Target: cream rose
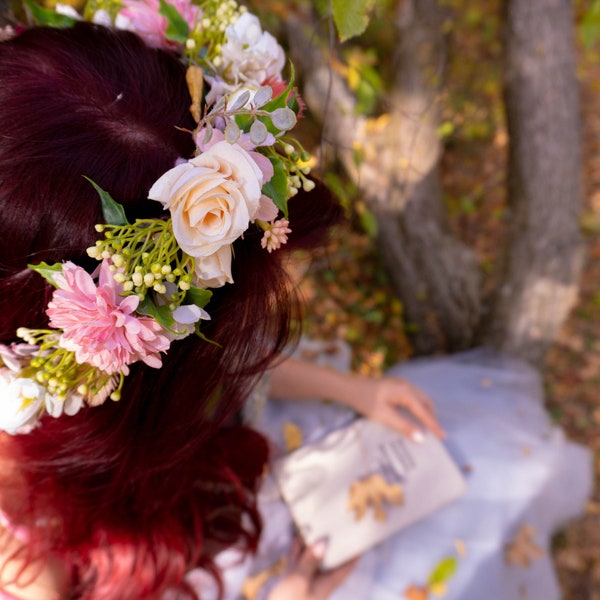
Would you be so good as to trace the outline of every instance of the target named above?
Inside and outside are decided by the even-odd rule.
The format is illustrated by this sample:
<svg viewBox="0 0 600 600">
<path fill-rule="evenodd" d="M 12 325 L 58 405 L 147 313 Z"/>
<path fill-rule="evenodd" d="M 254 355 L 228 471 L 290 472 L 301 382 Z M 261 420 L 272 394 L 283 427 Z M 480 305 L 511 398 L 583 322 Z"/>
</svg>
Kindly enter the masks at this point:
<svg viewBox="0 0 600 600">
<path fill-rule="evenodd" d="M 233 281 L 231 275 L 231 244 L 246 231 L 251 221 L 255 219 L 259 207 L 263 177 L 261 170 L 248 152 L 238 145 L 224 141 L 217 143 L 201 154 L 185 163 L 178 165 L 159 178 L 149 191 L 149 198 L 161 202 L 171 213 L 174 235 L 183 251 L 196 259 L 196 284 L 205 287 L 218 287 Z"/>
</svg>

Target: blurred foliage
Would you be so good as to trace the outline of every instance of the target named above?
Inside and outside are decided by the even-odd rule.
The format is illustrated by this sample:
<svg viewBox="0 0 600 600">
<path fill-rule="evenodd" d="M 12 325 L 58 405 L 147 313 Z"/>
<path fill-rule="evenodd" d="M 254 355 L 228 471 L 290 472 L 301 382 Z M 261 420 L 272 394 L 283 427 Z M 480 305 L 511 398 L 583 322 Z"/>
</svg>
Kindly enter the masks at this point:
<svg viewBox="0 0 600 600">
<path fill-rule="evenodd" d="M 380 257 L 371 240 L 364 234 L 355 230 L 348 221 L 335 230 L 331 244 L 322 253 L 308 277 L 302 282 L 302 289 L 307 305 L 311 307 L 310 319 L 305 324 L 309 336 L 322 340 L 342 339 L 349 343 L 353 351 L 353 369 L 363 374 L 378 375 L 401 358 L 411 355 L 411 347 L 407 338 L 402 304 L 395 295 L 388 276 L 382 266 Z"/>
<path fill-rule="evenodd" d="M 579 24 L 579 34 L 582 42 L 587 48 L 591 48 L 600 38 L 600 0 L 592 0 L 591 4 L 584 9 Z"/>
</svg>

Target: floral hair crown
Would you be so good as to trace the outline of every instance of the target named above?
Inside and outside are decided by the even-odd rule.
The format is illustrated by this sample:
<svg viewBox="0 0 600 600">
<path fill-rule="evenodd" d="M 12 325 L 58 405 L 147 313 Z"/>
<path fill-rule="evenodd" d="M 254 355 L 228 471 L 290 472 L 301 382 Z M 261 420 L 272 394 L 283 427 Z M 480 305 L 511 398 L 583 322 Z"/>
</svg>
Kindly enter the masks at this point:
<svg viewBox="0 0 600 600">
<path fill-rule="evenodd" d="M 290 133 L 301 111 L 301 102 L 293 84 L 293 68 L 289 83 L 281 77 L 286 55 L 273 36 L 262 30 L 258 18 L 232 0 L 205 0 L 196 4 L 189 0 L 90 0 L 80 16 L 72 7 L 58 4 L 53 12 L 27 0 L 26 4 L 35 23 L 63 27 L 82 19 L 137 33 L 149 46 L 178 51 L 186 62 L 192 114 L 197 125 L 192 135 L 197 147 L 193 159 L 182 159 L 151 186 L 148 199 L 162 203 L 165 217 L 128 222 L 122 206 L 90 179 L 100 197 L 105 223 L 95 226 L 101 237 L 87 253 L 101 263 L 92 275 L 73 263 L 29 265 L 56 288 L 48 306 L 49 330 L 18 329 L 17 334 L 24 342 L 0 346 L 0 428 L 10 433 L 26 433 L 36 426 L 44 412 L 54 417 L 75 414 L 84 405 L 97 406 L 109 398 L 118 401 L 130 365 L 139 361 L 160 369 L 162 355 L 174 341 L 194 333 L 205 339 L 199 328 L 200 321 L 210 318 L 205 308 L 211 297 L 211 289 L 231 282 L 232 244 L 253 224 L 263 230 L 262 247 L 271 253 L 285 243 L 290 232 L 287 201 L 302 188 L 309 192 L 315 185 L 308 177 L 310 156 Z"/>
</svg>

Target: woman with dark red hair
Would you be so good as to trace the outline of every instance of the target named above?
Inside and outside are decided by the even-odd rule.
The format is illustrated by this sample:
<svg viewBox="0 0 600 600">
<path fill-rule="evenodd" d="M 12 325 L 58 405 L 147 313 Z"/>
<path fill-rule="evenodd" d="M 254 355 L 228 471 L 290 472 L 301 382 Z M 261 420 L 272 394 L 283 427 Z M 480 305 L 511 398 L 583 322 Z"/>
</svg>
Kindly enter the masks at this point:
<svg viewBox="0 0 600 600">
<path fill-rule="evenodd" d="M 32 27 L 0 43 L 0 425 L 0 517 L 3 525 L 0 585 L 6 597 L 114 599 L 195 598 L 200 591 L 185 578 L 196 567 L 222 581 L 215 557 L 232 546 L 243 555 L 256 549 L 261 529 L 255 494 L 269 455 L 266 438 L 241 423 L 238 414 L 258 379 L 293 340 L 292 323 L 300 319 L 299 303 L 284 267 L 291 250 L 322 244 L 328 228 L 340 218 L 340 209 L 325 191 L 308 179 L 302 148 L 288 135 L 300 106 L 292 89 L 279 79 L 282 62 L 275 41 L 261 34 L 261 64 L 237 56 L 249 48 L 232 17 L 216 57 L 210 25 L 209 3 L 204 3 L 203 32 L 206 52 L 197 56 L 216 69 L 208 79 L 213 100 L 201 99 L 202 73 L 195 64 L 186 69 L 174 41 L 87 23 L 65 28 Z M 319 548 L 299 554 L 298 569 L 273 592 L 273 598 L 325 598 L 348 569 L 325 576 L 316 573 Z M 134 29 L 141 3 L 130 3 L 116 18 L 125 29 Z M 298 370 L 290 361 L 277 370 L 280 381 L 296 377 Z M 252 31 L 251 15 L 240 10 L 236 18 Z M 195 24 L 200 16 L 191 5 L 182 14 Z M 264 80 L 273 85 L 253 87 L 251 82 Z M 194 45 L 195 27 L 185 47 Z M 109 17 L 98 10 L 98 22 Z M 307 590 L 307 577 L 317 586 Z"/>
</svg>

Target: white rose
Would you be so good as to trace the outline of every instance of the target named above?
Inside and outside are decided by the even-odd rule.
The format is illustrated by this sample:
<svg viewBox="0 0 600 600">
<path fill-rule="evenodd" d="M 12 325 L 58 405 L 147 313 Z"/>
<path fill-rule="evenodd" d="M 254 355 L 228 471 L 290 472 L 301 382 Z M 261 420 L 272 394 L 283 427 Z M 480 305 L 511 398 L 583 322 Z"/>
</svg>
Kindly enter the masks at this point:
<svg viewBox="0 0 600 600">
<path fill-rule="evenodd" d="M 35 427 L 43 407 L 46 393 L 45 388 L 33 380 L 26 378 L 17 378 L 7 369 L 1 368 L 0 373 L 0 429 L 10 434 L 27 433 Z"/>
<path fill-rule="evenodd" d="M 198 286 L 217 287 L 231 281 L 231 244 L 244 233 L 258 212 L 262 183 L 262 173 L 248 152 L 238 145 L 223 141 L 215 144 L 205 152 L 183 164 L 178 165 L 159 178 L 149 191 L 149 198 L 161 202 L 171 213 L 174 235 L 183 251 L 195 258 L 197 263 L 196 276 Z"/>
<path fill-rule="evenodd" d="M 234 24 L 227 27 L 226 32 L 227 41 L 222 47 L 221 55 L 222 61 L 222 74 L 226 80 L 237 82 L 242 81 L 259 85 L 265 82 L 270 78 L 281 79 L 281 72 L 285 63 L 285 55 L 283 49 L 272 35 L 267 32 L 263 32 L 258 18 L 247 11 Z"/>
</svg>

